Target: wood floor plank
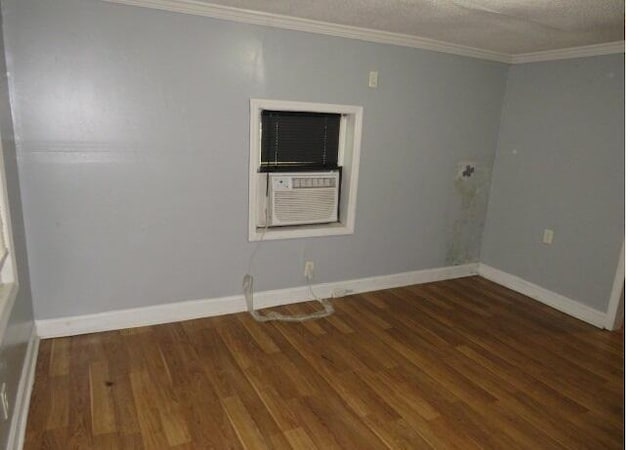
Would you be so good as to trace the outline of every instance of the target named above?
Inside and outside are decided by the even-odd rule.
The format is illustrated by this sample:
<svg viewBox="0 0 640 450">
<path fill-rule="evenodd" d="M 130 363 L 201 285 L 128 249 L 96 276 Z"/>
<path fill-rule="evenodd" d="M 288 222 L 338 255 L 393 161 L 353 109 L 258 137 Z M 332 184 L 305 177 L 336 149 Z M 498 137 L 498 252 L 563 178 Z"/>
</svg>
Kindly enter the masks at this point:
<svg viewBox="0 0 640 450">
<path fill-rule="evenodd" d="M 115 417 L 112 390 L 113 383 L 111 382 L 106 361 L 101 362 L 95 362 L 91 364 L 89 373 L 92 426 L 92 431 L 93 435 L 112 433 L 116 431 Z"/>
<path fill-rule="evenodd" d="M 51 399 L 49 403 L 49 412 L 48 414 L 45 428 L 49 430 L 65 428 L 69 425 L 70 389 L 69 385 L 70 381 L 68 376 L 57 376 L 51 378 L 51 390 L 50 388 Z"/>
<path fill-rule="evenodd" d="M 352 295 L 333 300 L 336 313 L 329 318 L 303 323 L 256 323 L 247 313 L 41 341 L 25 439 L 24 449 L 174 449 L 430 449 L 616 449 L 624 447 L 624 334 L 601 331 L 517 293 L 476 276 Z M 273 308 L 285 313 L 307 313 L 318 309 L 317 301 Z"/>
<path fill-rule="evenodd" d="M 327 321 L 336 329 L 341 333 L 351 335 L 355 334 L 354 328 L 352 328 L 336 315 L 334 315 L 327 317 Z"/>
<path fill-rule="evenodd" d="M 164 448 L 169 448 L 169 444 L 163 431 L 163 426 L 158 408 L 160 406 L 156 401 L 154 385 L 151 377 L 147 372 L 135 371 L 130 373 L 130 380 L 135 402 L 138 420 L 145 449 Z"/>
<path fill-rule="evenodd" d="M 294 391 L 291 396 L 306 396 L 315 395 L 318 391 L 317 387 L 312 381 L 309 376 L 304 373 L 298 364 L 294 364 L 286 355 L 280 354 L 273 357 L 273 364 L 266 367 L 274 381 L 275 387 L 282 396 L 289 397 L 292 389 Z M 284 387 L 282 385 L 286 383 Z"/>
<path fill-rule="evenodd" d="M 253 387 L 256 391 L 262 402 L 277 425 L 279 429 L 285 432 L 299 427 L 299 422 L 295 415 L 290 409 L 286 401 L 286 397 L 282 397 L 270 386 L 265 386 L 260 376 L 251 371 L 247 371 L 247 376 Z"/>
<path fill-rule="evenodd" d="M 50 356 L 49 373 L 50 376 L 65 376 L 69 375 L 70 357 L 70 348 L 71 338 L 60 338 L 51 342 Z"/>
<path fill-rule="evenodd" d="M 344 403 L 340 398 L 332 396 L 326 396 L 324 397 L 308 397 L 304 399 L 307 408 L 326 423 L 331 433 L 339 444 L 341 448 L 366 448 L 372 450 L 387 448 L 356 415 Z"/>
<path fill-rule="evenodd" d="M 382 442 L 390 449 L 423 449 L 427 450 L 435 448 L 422 438 L 405 420 L 401 418 L 391 421 L 380 419 L 374 415 L 363 417 L 364 421 Z"/>
<path fill-rule="evenodd" d="M 263 326 L 248 315 L 239 315 L 238 319 L 253 339 L 256 344 L 267 354 L 273 354 L 280 351 L 276 344 L 274 342 L 269 336 L 269 334 L 265 331 Z"/>
<path fill-rule="evenodd" d="M 70 378 L 71 382 L 69 406 L 70 410 L 69 419 L 69 426 L 67 430 L 67 448 L 75 449 L 92 448 L 93 442 L 90 391 L 90 367 L 92 362 L 101 360 L 98 355 L 102 353 L 101 340 L 94 335 L 75 336 L 71 342 L 71 350 L 72 356 L 70 366 Z"/>
<path fill-rule="evenodd" d="M 331 429 L 330 424 L 321 417 L 317 416 L 313 410 L 307 406 L 304 401 L 306 398 L 293 400 L 290 404 L 292 409 L 302 421 L 311 439 L 319 449 L 329 449 L 334 450 L 343 448 L 338 442 Z"/>
<path fill-rule="evenodd" d="M 222 403 L 225 410 L 234 427 L 237 434 L 245 449 L 252 450 L 268 449 L 269 448 L 264 437 L 260 432 L 253 418 L 239 397 L 234 396 L 223 399 Z"/>
<path fill-rule="evenodd" d="M 268 441 L 269 439 L 269 444 L 271 448 L 277 449 L 288 450 L 294 450 L 294 447 L 292 446 L 285 433 L 275 433 L 277 434 L 270 435 Z"/>
<path fill-rule="evenodd" d="M 285 431 L 285 435 L 292 448 L 298 450 L 313 450 L 317 448 L 304 429 L 300 427 L 291 430 Z"/>
</svg>

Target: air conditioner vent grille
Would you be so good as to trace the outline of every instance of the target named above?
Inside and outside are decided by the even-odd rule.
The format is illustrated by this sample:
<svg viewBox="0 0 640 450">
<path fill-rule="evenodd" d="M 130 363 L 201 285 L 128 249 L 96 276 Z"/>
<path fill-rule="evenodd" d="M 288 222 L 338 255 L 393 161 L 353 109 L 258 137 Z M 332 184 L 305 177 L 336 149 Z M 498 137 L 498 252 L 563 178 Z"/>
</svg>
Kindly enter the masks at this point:
<svg viewBox="0 0 640 450">
<path fill-rule="evenodd" d="M 320 173 L 281 175 L 271 177 L 270 182 L 271 211 L 270 216 L 270 226 L 281 226 L 328 223 L 337 222 L 337 216 L 339 196 L 339 173 L 324 172 Z"/>
<path fill-rule="evenodd" d="M 316 188 L 314 189 L 305 189 L 290 191 L 280 191 L 274 193 L 275 199 L 273 213 L 278 222 L 305 222 L 336 221 L 332 214 L 335 210 L 336 198 L 337 193 L 335 189 Z"/>
</svg>

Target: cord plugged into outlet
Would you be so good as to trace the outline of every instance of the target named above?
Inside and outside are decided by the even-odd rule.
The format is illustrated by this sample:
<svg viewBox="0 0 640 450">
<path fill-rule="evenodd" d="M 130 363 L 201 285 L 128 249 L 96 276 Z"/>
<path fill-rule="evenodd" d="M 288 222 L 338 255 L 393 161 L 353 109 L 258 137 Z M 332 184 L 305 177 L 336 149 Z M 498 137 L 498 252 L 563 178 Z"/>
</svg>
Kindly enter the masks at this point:
<svg viewBox="0 0 640 450">
<path fill-rule="evenodd" d="M 315 265 L 313 261 L 306 261 L 304 267 L 304 277 L 308 280 L 312 280 L 314 277 Z"/>
<path fill-rule="evenodd" d="M 250 256 L 247 274 L 243 277 L 242 284 L 247 310 L 254 319 L 258 322 L 280 321 L 283 322 L 303 322 L 309 320 L 320 319 L 332 315 L 335 311 L 331 303 L 328 299 L 318 298 L 313 291 L 311 284 L 311 279 L 313 278 L 315 265 L 312 261 L 305 261 L 304 274 L 307 280 L 309 291 L 313 298 L 321 304 L 324 309 L 308 314 L 301 314 L 285 315 L 274 311 L 270 311 L 264 314 L 254 309 L 254 295 L 252 269 L 253 261 L 263 239 L 267 229 L 269 220 L 264 228 L 260 236 L 259 241 Z"/>
</svg>

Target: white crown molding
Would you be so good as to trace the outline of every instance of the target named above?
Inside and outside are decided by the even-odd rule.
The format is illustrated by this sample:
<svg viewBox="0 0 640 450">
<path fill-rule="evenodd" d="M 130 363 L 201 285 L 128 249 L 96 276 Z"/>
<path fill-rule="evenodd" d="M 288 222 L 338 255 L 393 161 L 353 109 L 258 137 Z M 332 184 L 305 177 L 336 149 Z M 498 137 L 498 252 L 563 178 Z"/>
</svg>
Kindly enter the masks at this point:
<svg viewBox="0 0 640 450">
<path fill-rule="evenodd" d="M 415 48 L 510 64 L 517 64 L 595 56 L 625 52 L 625 41 L 621 41 L 561 49 L 518 54 L 513 55 L 435 40 L 422 37 L 331 23 L 314 20 L 224 6 L 195 0 L 101 0 L 106 2 L 168 11 L 251 24 L 360 40 L 370 42 Z"/>
<path fill-rule="evenodd" d="M 87 315 L 53 319 L 36 320 L 37 333 L 40 338 L 51 338 L 167 323 L 246 311 L 246 303 L 242 294 L 228 297 L 178 302 L 124 310 L 110 311 Z M 314 294 L 322 298 L 331 297 L 333 293 L 346 293 L 351 294 L 471 276 L 477 274 L 478 264 L 474 263 L 465 265 L 446 267 L 359 279 L 313 285 Z M 258 292 L 254 293 L 254 306 L 258 309 L 313 300 L 307 285 L 286 289 Z"/>
<path fill-rule="evenodd" d="M 511 56 L 511 64 L 517 64 L 567 59 L 587 57 L 620 53 L 625 53 L 625 40 L 607 43 L 576 47 L 561 49 L 520 54 Z"/>
<path fill-rule="evenodd" d="M 175 12 L 251 24 L 353 39 L 377 43 L 394 45 L 428 50 L 492 61 L 507 63 L 511 62 L 511 56 L 507 54 L 491 51 L 415 36 L 337 24 L 307 19 L 224 6 L 193 0 L 102 0 L 107 2 Z"/>
<path fill-rule="evenodd" d="M 527 281 L 516 276 L 487 265 L 481 263 L 478 267 L 478 274 L 482 277 L 508 288 L 520 293 L 580 320 L 591 324 L 599 328 L 605 327 L 606 323 L 606 313 L 596 310 L 577 301 L 564 296 Z"/>
</svg>

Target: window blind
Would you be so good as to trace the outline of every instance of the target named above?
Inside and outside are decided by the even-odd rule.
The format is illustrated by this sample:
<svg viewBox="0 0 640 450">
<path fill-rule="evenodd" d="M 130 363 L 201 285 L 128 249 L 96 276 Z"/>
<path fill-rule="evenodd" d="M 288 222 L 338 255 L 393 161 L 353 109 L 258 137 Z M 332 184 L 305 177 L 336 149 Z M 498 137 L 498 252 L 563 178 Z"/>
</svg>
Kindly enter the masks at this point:
<svg viewBox="0 0 640 450">
<path fill-rule="evenodd" d="M 275 171 L 300 170 L 329 170 L 336 169 L 338 165 L 338 152 L 341 114 L 325 113 L 263 110 L 261 116 L 262 131 L 261 142 L 261 161 L 260 170 L 264 172 Z"/>
</svg>

